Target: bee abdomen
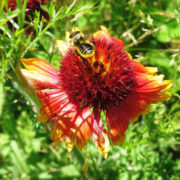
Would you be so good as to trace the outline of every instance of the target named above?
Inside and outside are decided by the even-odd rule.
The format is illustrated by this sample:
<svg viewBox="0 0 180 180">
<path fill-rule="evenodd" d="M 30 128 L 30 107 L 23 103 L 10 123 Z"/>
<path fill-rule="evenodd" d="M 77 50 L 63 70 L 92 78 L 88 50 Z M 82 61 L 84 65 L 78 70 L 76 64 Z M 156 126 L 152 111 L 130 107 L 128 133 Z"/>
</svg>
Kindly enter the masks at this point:
<svg viewBox="0 0 180 180">
<path fill-rule="evenodd" d="M 93 49 L 92 45 L 91 45 L 87 43 L 83 43 L 79 45 L 79 50 L 81 54 L 92 54 L 93 53 Z"/>
</svg>

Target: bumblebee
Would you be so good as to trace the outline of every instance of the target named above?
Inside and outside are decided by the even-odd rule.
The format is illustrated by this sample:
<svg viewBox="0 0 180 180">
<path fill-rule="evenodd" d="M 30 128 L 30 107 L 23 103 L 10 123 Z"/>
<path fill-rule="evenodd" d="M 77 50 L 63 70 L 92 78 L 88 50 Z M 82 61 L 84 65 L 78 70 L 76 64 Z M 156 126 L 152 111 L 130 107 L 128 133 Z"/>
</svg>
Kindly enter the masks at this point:
<svg viewBox="0 0 180 180">
<path fill-rule="evenodd" d="M 70 42 L 72 42 L 75 48 L 81 57 L 86 58 L 88 58 L 94 55 L 95 51 L 95 47 L 94 44 L 84 38 L 84 34 L 76 27 L 74 28 L 73 28 L 71 33 L 67 32 L 66 37 L 66 39 Z"/>
</svg>

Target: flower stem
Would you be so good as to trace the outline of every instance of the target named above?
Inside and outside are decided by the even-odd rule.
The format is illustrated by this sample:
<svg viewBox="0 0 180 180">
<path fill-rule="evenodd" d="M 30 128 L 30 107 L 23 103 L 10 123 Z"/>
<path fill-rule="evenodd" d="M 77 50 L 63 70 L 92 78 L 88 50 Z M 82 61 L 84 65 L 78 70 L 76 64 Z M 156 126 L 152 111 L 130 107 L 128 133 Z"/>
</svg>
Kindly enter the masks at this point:
<svg viewBox="0 0 180 180">
<path fill-rule="evenodd" d="M 78 149 L 76 146 L 73 148 L 73 153 L 77 158 L 77 159 L 80 163 L 82 166 L 83 168 L 85 161 L 85 159 L 82 154 Z M 88 174 L 92 177 L 94 177 L 94 175 L 93 171 L 89 165 L 88 170 Z"/>
</svg>

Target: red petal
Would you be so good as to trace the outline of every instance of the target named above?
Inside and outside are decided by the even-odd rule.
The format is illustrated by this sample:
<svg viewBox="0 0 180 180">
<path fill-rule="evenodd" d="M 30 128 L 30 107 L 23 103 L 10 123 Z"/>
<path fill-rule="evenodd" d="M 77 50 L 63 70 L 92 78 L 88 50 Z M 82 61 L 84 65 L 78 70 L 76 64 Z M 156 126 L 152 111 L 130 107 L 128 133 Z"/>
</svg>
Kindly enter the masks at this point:
<svg viewBox="0 0 180 180">
<path fill-rule="evenodd" d="M 69 152 L 70 151 L 71 151 L 73 147 L 75 142 L 76 142 L 77 147 L 81 150 L 85 148 L 90 138 L 92 130 L 92 118 L 88 107 L 84 109 L 80 109 L 76 112 L 69 113 L 58 116 L 56 116 L 56 120 L 53 123 L 53 125 L 51 131 L 51 136 L 54 141 L 56 146 L 62 139 L 66 138 L 66 146 Z"/>
<path fill-rule="evenodd" d="M 149 105 L 152 103 L 156 103 L 165 99 L 169 98 L 169 95 L 163 90 L 167 90 L 171 85 L 171 81 L 165 81 L 163 80 L 163 76 L 154 74 L 157 70 L 156 68 L 151 68 L 145 67 L 139 63 L 135 61 L 133 61 L 134 67 L 134 80 L 136 87 L 126 98 L 122 103 L 118 106 L 109 107 L 109 109 L 107 109 L 107 119 L 110 126 L 110 136 L 114 144 L 117 144 L 121 142 L 121 138 L 123 141 L 125 129 L 126 130 L 127 129 L 129 120 L 135 121 L 137 120 L 139 115 L 147 113 L 149 110 Z"/>
<path fill-rule="evenodd" d="M 100 113 L 99 109 L 95 108 L 93 111 L 93 120 L 94 118 L 93 127 L 93 139 L 95 144 L 97 148 L 104 158 L 108 158 L 107 157 L 109 150 L 109 141 L 107 133 L 104 127 L 103 128 L 103 124 L 102 121 L 100 117 Z"/>
<path fill-rule="evenodd" d="M 16 0 L 8 0 L 8 7 L 11 8 L 9 9 L 13 11 L 14 10 L 18 7 L 17 6 Z M 5 9 L 5 8 L 4 7 L 4 9 Z"/>
<path fill-rule="evenodd" d="M 69 151 L 73 146 L 75 139 L 76 141 L 77 146 L 81 151 L 86 146 L 91 135 L 92 129 L 92 116 L 91 116 L 89 108 L 80 109 L 78 105 L 75 105 L 69 102 L 68 96 L 62 90 L 58 89 L 52 89 L 50 90 L 41 90 L 37 91 L 38 96 L 42 105 L 41 111 L 39 116 L 38 116 L 37 120 L 44 122 L 54 121 L 53 123 L 51 136 L 54 141 L 59 142 L 64 138 L 67 138 L 66 144 Z M 46 114 L 48 118 L 44 119 L 43 118 L 43 114 Z"/>
<path fill-rule="evenodd" d="M 130 116 L 129 113 L 127 106 L 123 103 L 122 103 L 118 106 L 108 106 L 110 107 L 106 110 L 106 114 L 107 122 L 109 126 L 109 134 L 113 144 L 118 145 L 122 143 L 125 137 L 125 132 L 128 127 L 129 123 Z"/>
<path fill-rule="evenodd" d="M 60 86 L 59 76 L 59 72 L 50 64 L 46 61 L 41 59 L 36 58 L 33 58 L 29 59 L 23 59 L 22 62 L 26 69 L 21 69 L 22 73 L 25 77 L 31 86 L 36 89 L 40 89 L 51 88 L 55 87 L 56 88 Z"/>
<path fill-rule="evenodd" d="M 42 105 L 41 111 L 40 114 L 44 114 L 44 113 L 49 117 L 48 121 L 52 121 L 57 116 L 65 116 L 66 114 L 70 114 L 76 112 L 76 106 L 70 103 L 69 102 L 68 96 L 60 89 L 52 89 L 48 90 L 39 90 L 38 89 L 37 94 Z"/>
<path fill-rule="evenodd" d="M 84 108 L 86 109 L 80 110 L 77 114 L 77 118 L 75 123 L 77 127 L 76 143 L 77 147 L 81 150 L 85 148 L 88 143 L 89 140 L 92 132 L 92 123 L 93 125 L 92 117 L 90 113 L 90 109 L 88 108 Z"/>
<path fill-rule="evenodd" d="M 109 43 L 114 43 L 115 42 L 119 44 L 119 47 L 123 48 L 124 44 L 123 41 L 122 41 L 119 39 L 112 37 L 108 30 L 103 26 L 101 26 L 101 31 L 99 31 L 95 33 L 94 33 L 93 37 L 97 40 L 104 40 L 105 39 L 109 41 Z"/>
<path fill-rule="evenodd" d="M 154 68 L 145 67 L 138 62 L 137 61 L 133 61 L 134 67 L 134 80 L 136 84 L 136 87 L 134 96 L 138 97 L 139 101 L 144 104 L 156 103 L 163 100 L 167 99 L 171 96 L 164 92 L 164 91 L 169 89 L 171 87 L 172 83 L 171 81 L 167 80 L 163 80 L 164 76 L 155 74 L 157 70 L 158 69 Z M 146 105 L 145 105 L 146 107 L 148 106 Z"/>
</svg>

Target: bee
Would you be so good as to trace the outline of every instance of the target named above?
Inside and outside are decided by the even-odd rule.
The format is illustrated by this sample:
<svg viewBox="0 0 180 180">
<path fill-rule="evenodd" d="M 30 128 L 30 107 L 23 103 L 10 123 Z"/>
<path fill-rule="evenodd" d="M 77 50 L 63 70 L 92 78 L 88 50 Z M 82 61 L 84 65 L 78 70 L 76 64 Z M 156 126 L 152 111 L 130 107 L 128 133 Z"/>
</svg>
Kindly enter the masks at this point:
<svg viewBox="0 0 180 180">
<path fill-rule="evenodd" d="M 66 39 L 70 42 L 72 42 L 75 48 L 81 57 L 86 58 L 88 58 L 94 55 L 95 51 L 95 47 L 94 44 L 89 41 L 85 39 L 84 34 L 76 27 L 74 28 L 73 28 L 71 33 L 67 32 L 66 37 Z"/>
</svg>

